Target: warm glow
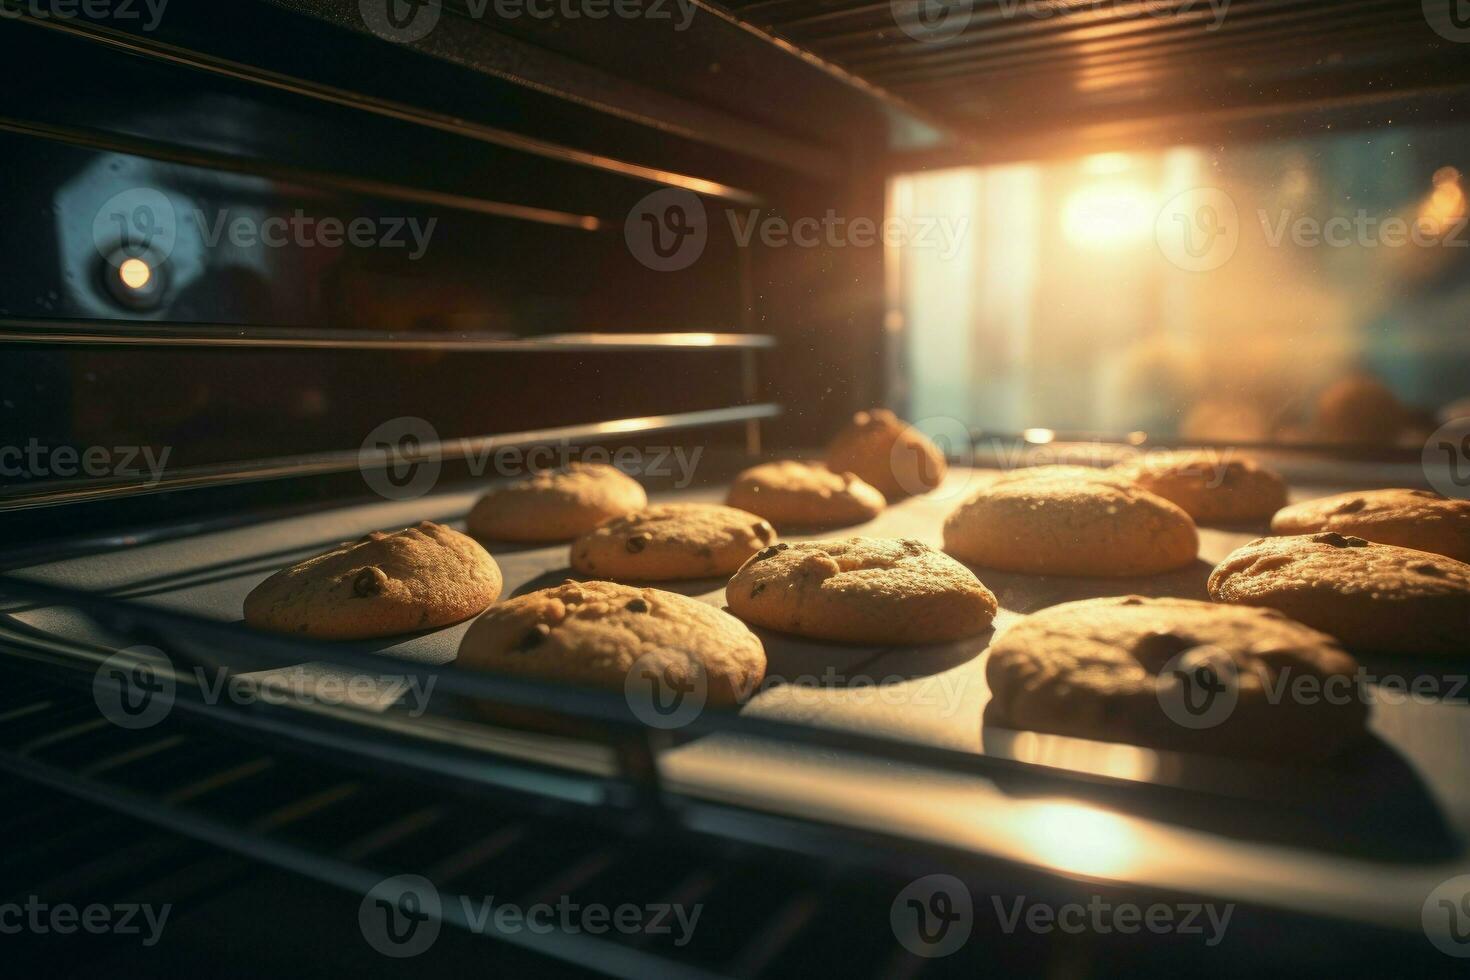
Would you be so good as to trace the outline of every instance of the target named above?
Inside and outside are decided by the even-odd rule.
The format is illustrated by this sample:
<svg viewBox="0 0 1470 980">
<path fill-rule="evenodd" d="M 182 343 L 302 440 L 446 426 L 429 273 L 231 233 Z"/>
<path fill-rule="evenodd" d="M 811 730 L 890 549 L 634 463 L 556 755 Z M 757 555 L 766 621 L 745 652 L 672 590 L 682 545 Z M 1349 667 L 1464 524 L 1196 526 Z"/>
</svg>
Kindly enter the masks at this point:
<svg viewBox="0 0 1470 980">
<path fill-rule="evenodd" d="M 1456 168 L 1446 166 L 1436 171 L 1432 179 L 1435 188 L 1420 205 L 1418 216 L 1434 236 L 1444 234 L 1466 216 L 1466 200 L 1461 184 L 1461 174 Z"/>
<path fill-rule="evenodd" d="M 1118 152 L 1112 152 L 1092 155 L 1086 158 L 1082 164 L 1082 168 L 1085 173 L 1092 175 L 1110 175 L 1123 172 L 1132 168 L 1134 164 L 1129 154 Z"/>
<path fill-rule="evenodd" d="M 133 290 L 140 290 L 147 286 L 152 277 L 152 272 L 147 262 L 137 258 L 129 258 L 122 262 L 118 270 L 119 276 L 124 285 Z"/>
<path fill-rule="evenodd" d="M 1023 438 L 1026 442 L 1034 444 L 1048 444 L 1054 441 L 1055 437 L 1055 431 L 1045 428 L 1028 428 L 1022 434 Z"/>
<path fill-rule="evenodd" d="M 1141 240 L 1148 237 L 1153 228 L 1156 209 L 1152 196 L 1140 185 L 1132 182 L 1111 181 L 1087 186 L 1069 196 L 1063 209 L 1063 231 L 1068 241 L 1076 247 L 1098 248 Z"/>
<path fill-rule="evenodd" d="M 1082 804 L 1057 802 L 1037 804 L 1025 820 L 1025 835 L 1028 842 L 1043 859 L 1059 870 L 1086 875 L 1117 876 L 1125 874 L 1138 859 L 1141 842 L 1136 829 L 1123 817 Z"/>
</svg>

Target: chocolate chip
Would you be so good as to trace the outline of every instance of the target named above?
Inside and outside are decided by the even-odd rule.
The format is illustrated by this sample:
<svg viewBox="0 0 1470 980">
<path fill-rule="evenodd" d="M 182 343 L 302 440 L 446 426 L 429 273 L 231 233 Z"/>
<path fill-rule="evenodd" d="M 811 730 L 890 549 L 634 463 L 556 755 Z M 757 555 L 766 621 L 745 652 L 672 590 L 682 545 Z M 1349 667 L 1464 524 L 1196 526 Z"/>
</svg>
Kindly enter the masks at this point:
<svg viewBox="0 0 1470 980">
<path fill-rule="evenodd" d="M 696 549 L 696 554 L 700 557 L 708 559 L 713 559 L 713 551 L 711 547 L 707 546 L 701 546 Z"/>
<path fill-rule="evenodd" d="M 1317 543 L 1327 544 L 1334 547 L 1368 547 L 1368 542 L 1361 538 L 1350 536 L 1345 536 L 1336 532 L 1327 532 L 1320 534 L 1314 535 L 1311 540 Z"/>
<path fill-rule="evenodd" d="M 766 587 L 766 583 L 759 583 L 753 586 L 749 594 L 749 598 L 753 599 L 765 591 Z"/>
<path fill-rule="evenodd" d="M 635 553 L 642 552 L 646 547 L 650 539 L 645 535 L 635 535 L 627 540 L 625 547 L 628 552 Z"/>
<path fill-rule="evenodd" d="M 1334 513 L 1341 514 L 1348 514 L 1360 512 L 1366 507 L 1366 501 L 1361 498 L 1356 498 L 1342 504 L 1335 509 Z"/>
<path fill-rule="evenodd" d="M 783 551 L 788 549 L 788 545 L 784 543 L 780 543 L 766 548 L 761 551 L 754 557 L 753 561 L 760 561 L 768 559 Z"/>
<path fill-rule="evenodd" d="M 646 613 L 650 611 L 650 607 L 646 600 L 640 597 L 635 597 L 626 604 L 625 609 L 631 612 L 638 613 Z"/>
<path fill-rule="evenodd" d="M 528 652 L 541 644 L 550 635 L 551 629 L 547 624 L 537 624 L 522 635 L 513 648 L 514 652 Z"/>
<path fill-rule="evenodd" d="M 1426 575 L 1437 577 L 1443 576 L 1445 573 L 1443 569 L 1433 564 L 1426 562 L 1420 562 L 1407 566 L 1410 570 Z"/>
<path fill-rule="evenodd" d="M 1135 643 L 1132 652 L 1136 658 L 1147 666 L 1160 667 L 1173 657 L 1195 646 L 1194 642 L 1176 633 L 1165 630 L 1158 630 L 1144 635 Z"/>
<path fill-rule="evenodd" d="M 380 593 L 387 577 L 382 571 L 375 566 L 369 566 L 361 571 L 353 580 L 352 586 L 354 595 L 360 597 L 365 597 Z"/>
</svg>

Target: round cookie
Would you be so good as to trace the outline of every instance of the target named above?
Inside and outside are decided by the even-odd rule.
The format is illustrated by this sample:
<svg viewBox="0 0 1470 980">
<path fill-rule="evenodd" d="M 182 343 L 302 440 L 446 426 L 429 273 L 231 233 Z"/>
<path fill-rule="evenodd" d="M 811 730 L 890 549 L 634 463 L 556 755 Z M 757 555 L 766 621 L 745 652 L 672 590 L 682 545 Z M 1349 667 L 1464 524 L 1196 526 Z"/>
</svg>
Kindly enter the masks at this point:
<svg viewBox="0 0 1470 980">
<path fill-rule="evenodd" d="M 1115 577 L 1152 575 L 1184 567 L 1196 560 L 1199 535 L 1190 517 L 1176 505 L 1142 489 L 1109 478 L 1079 479 L 1004 479 L 979 490 L 950 514 L 944 524 L 944 550 L 972 565 L 1036 574 Z"/>
<path fill-rule="evenodd" d="M 853 525 L 873 519 L 887 504 L 879 491 L 852 473 L 835 473 L 821 463 L 778 461 L 755 466 L 740 473 L 733 482 L 727 497 L 727 504 L 767 519 L 780 528 L 823 528 Z"/>
<path fill-rule="evenodd" d="M 749 560 L 730 581 L 725 592 L 730 611 L 751 624 L 819 639 L 868 644 L 924 644 L 955 640 L 988 630 L 998 606 L 994 595 L 963 565 L 917 540 L 855 538 L 773 545 Z"/>
<path fill-rule="evenodd" d="M 648 506 L 646 494 L 641 485 L 610 465 L 574 462 L 561 469 L 541 471 L 527 478 L 492 489 L 478 501 L 467 517 L 468 531 L 477 537 L 494 540 L 526 542 L 567 541 L 587 532 L 607 520 Z"/>
<path fill-rule="evenodd" d="M 993 696 L 985 712 L 985 725 L 1179 750 L 1290 759 L 1328 757 L 1363 734 L 1368 709 L 1356 685 L 1357 662 L 1330 637 L 1271 610 L 1224 606 L 1184 599 L 1152 599 L 1130 596 L 1068 602 L 1034 613 L 1005 630 L 990 646 L 985 674 Z M 1293 697 L 1290 692 L 1304 676 L 1315 697 Z"/>
<path fill-rule="evenodd" d="M 464 636 L 456 662 L 458 666 L 624 692 L 633 665 L 658 670 L 670 683 L 686 690 L 702 674 L 708 705 L 734 705 L 749 696 L 765 677 L 766 657 L 760 640 L 740 621 L 706 603 L 670 592 L 597 581 L 568 583 L 518 596 L 497 605 L 476 620 Z"/>
<path fill-rule="evenodd" d="M 1173 502 L 1200 523 L 1231 524 L 1266 520 L 1287 502 L 1287 485 L 1282 477 L 1250 458 L 1224 460 L 1214 453 L 1202 451 L 1179 451 L 1152 454 L 1114 466 L 1110 472 L 1131 480 L 1144 489 Z"/>
<path fill-rule="evenodd" d="M 1461 656 L 1470 650 L 1470 565 L 1439 555 L 1382 544 L 1330 531 L 1312 535 L 1258 539 L 1232 553 L 1212 571 L 1208 583 L 1209 594 L 1219 602 L 1269 607 L 1334 636 L 1352 651 Z"/>
<path fill-rule="evenodd" d="M 1131 482 L 1125 477 L 1120 476 L 1110 471 L 1083 465 L 1069 464 L 1048 464 L 1029 467 L 1024 467 L 1003 471 L 991 481 L 991 485 L 1019 481 L 1068 481 L 1087 480 L 1121 484 Z"/>
<path fill-rule="evenodd" d="M 700 578 L 730 574 L 754 553 L 774 542 L 778 536 L 769 522 L 749 512 L 715 504 L 688 503 L 655 505 L 610 521 L 577 539 L 571 547 L 571 565 L 579 573 L 607 578 L 647 581 Z"/>
<path fill-rule="evenodd" d="M 1317 437 L 1327 442 L 1338 443 L 1388 445 L 1396 443 L 1407 419 L 1408 412 L 1391 389 L 1369 374 L 1355 374 L 1339 379 L 1321 391 L 1316 401 L 1314 422 Z"/>
<path fill-rule="evenodd" d="M 1448 499 L 1430 490 L 1387 489 L 1340 494 L 1288 506 L 1278 512 L 1271 521 L 1271 532 L 1281 535 L 1297 535 L 1325 531 L 1334 531 L 1375 542 L 1443 555 L 1462 562 L 1470 562 L 1470 501 Z"/>
<path fill-rule="evenodd" d="M 855 414 L 850 424 L 838 433 L 829 445 L 826 457 L 827 464 L 835 473 L 851 472 L 878 490 L 889 503 L 926 492 L 941 484 L 947 472 L 947 462 L 938 447 L 915 428 L 904 423 L 888 410 L 877 409 Z"/>
<path fill-rule="evenodd" d="M 360 639 L 394 635 L 453 624 L 481 612 L 500 596 L 503 576 L 493 558 L 474 540 L 447 527 L 426 521 L 393 533 L 375 532 L 273 574 L 249 593 L 244 602 L 244 623 L 255 628 L 323 639 Z"/>
</svg>

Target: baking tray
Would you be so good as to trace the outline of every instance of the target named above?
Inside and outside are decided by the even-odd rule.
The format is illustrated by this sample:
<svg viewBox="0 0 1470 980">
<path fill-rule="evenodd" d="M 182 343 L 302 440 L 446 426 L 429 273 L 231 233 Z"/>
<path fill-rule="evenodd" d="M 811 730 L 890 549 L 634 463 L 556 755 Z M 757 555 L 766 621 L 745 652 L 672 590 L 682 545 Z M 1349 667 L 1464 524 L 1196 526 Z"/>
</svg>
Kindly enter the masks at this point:
<svg viewBox="0 0 1470 980">
<path fill-rule="evenodd" d="M 961 642 L 924 647 L 830 645 L 758 630 L 767 648 L 769 678 L 742 710 L 743 716 L 880 736 L 1100 778 L 1066 785 L 949 772 L 743 734 L 721 733 L 674 746 L 659 757 L 665 787 L 690 795 L 1011 860 L 1072 875 L 1283 906 L 1304 911 L 1417 930 L 1421 903 L 1440 882 L 1470 869 L 1464 844 L 1470 817 L 1470 691 L 1458 691 L 1458 701 L 1376 699 L 1370 743 L 1329 765 L 1304 768 L 1201 757 L 985 727 L 985 652 L 994 631 Z M 239 622 L 244 595 L 274 570 L 375 529 L 392 529 L 427 519 L 458 526 L 484 487 L 473 486 L 405 502 L 373 501 L 11 566 L 27 579 L 226 622 Z M 1203 598 L 1211 566 L 1265 528 L 1205 529 L 1198 562 L 1186 570 L 1145 579 L 1101 580 L 978 572 L 1000 601 L 997 631 L 1030 612 L 1073 599 L 1122 594 Z M 452 662 L 468 623 L 354 647 L 384 656 L 384 672 L 363 688 L 356 707 L 385 712 L 406 696 L 394 658 L 431 666 Z M 943 516 L 988 472 L 957 467 L 935 493 L 897 504 L 867 524 L 833 533 L 916 538 L 939 546 Z M 270 664 L 226 650 L 193 650 L 192 655 L 256 682 L 306 692 L 343 676 L 340 668 L 320 663 Z M 527 547 L 487 543 L 504 573 L 507 597 L 571 578 L 565 546 Z M 103 647 L 115 642 L 86 615 L 66 607 L 11 604 L 6 613 L 13 628 Z M 1446 693 L 1455 684 L 1457 665 L 1367 659 L 1373 676 L 1438 676 Z M 519 735 L 539 743 L 541 760 L 587 766 L 587 753 L 568 739 Z M 661 585 L 718 606 L 724 603 L 723 579 Z M 654 493 L 657 500 L 720 501 L 722 485 Z M 1310 499 L 1343 487 L 1296 486 L 1292 499 Z M 435 703 L 434 712 L 458 713 L 459 705 Z"/>
</svg>

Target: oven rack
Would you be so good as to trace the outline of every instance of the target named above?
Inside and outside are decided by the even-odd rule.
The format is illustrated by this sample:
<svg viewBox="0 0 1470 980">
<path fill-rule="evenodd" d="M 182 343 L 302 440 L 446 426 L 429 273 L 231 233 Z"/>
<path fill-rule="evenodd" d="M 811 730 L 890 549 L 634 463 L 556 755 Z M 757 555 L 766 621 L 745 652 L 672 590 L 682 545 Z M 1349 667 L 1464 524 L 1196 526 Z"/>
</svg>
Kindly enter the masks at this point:
<svg viewBox="0 0 1470 980">
<path fill-rule="evenodd" d="M 494 452 L 502 448 L 561 443 L 580 443 L 601 438 L 630 436 L 741 423 L 747 424 L 747 440 L 753 438 L 748 428 L 782 413 L 779 404 L 757 403 L 724 408 L 609 420 L 509 433 L 451 439 L 405 447 L 329 451 L 218 464 L 177 468 L 157 479 L 108 482 L 87 479 L 53 481 L 0 491 L 0 513 L 79 503 L 145 496 L 159 493 L 381 469 L 397 466 L 457 460 Z"/>
<path fill-rule="evenodd" d="M 188 711 L 279 737 L 343 750 L 419 772 L 510 789 L 524 789 L 524 780 L 510 770 L 483 766 L 489 752 L 545 763 L 546 756 L 484 738 L 484 726 L 465 724 L 456 716 L 432 713 L 432 726 L 393 709 L 379 714 L 350 708 L 310 705 L 297 712 L 257 711 L 260 705 L 204 704 L 179 663 L 201 662 L 197 654 L 224 651 L 250 659 L 253 671 L 308 663 L 372 676 L 383 673 L 384 657 L 342 645 L 256 631 L 242 625 L 80 589 L 36 582 L 14 573 L 0 574 L 0 594 L 27 607 L 65 607 L 82 613 L 120 639 L 164 652 L 174 667 L 147 663 L 151 670 L 171 670 L 178 690 L 177 704 Z M 1003 780 L 1016 791 L 1051 791 L 1111 798 L 1123 793 L 1132 801 L 1167 806 L 1189 799 L 1310 798 L 1324 787 L 1302 772 L 1256 785 L 1265 775 L 1257 768 L 1216 767 L 1209 780 L 1156 781 L 962 750 L 887 736 L 711 710 L 701 712 L 679 730 L 680 739 L 724 735 L 830 752 L 938 773 Z M 593 728 L 613 750 L 600 760 L 581 753 L 567 772 L 595 782 L 560 795 L 667 811 L 672 801 L 660 778 L 657 755 L 671 744 L 668 733 L 644 724 L 622 696 L 599 690 L 395 659 L 394 674 L 424 690 L 451 695 L 480 713 L 533 713 L 575 732 Z M 70 677 L 119 689 L 116 679 L 92 677 L 104 659 L 120 651 L 48 636 L 12 620 L 0 629 L 6 644 Z"/>
<path fill-rule="evenodd" d="M 707 903 L 722 923 L 690 949 L 565 935 L 489 934 L 540 955 L 622 976 L 790 976 L 793 966 L 846 966 L 840 975 L 912 977 L 920 965 L 890 939 L 889 904 L 909 880 L 939 872 L 961 876 L 977 897 L 1020 894 L 1040 901 L 1084 901 L 1099 892 L 1145 903 L 1168 898 L 1155 888 L 1011 862 L 929 841 L 746 806 L 736 797 L 685 793 L 660 781 L 658 754 L 672 745 L 667 735 L 638 724 L 617 696 L 403 662 L 402 674 L 436 677 L 443 692 L 475 692 L 482 703 L 526 708 L 579 723 L 601 753 L 563 743 L 554 758 L 535 758 L 512 743 L 413 724 L 413 719 L 317 706 L 205 704 L 186 683 L 177 686 L 173 712 L 156 727 L 122 729 L 97 714 L 98 685 L 118 691 L 113 675 L 95 669 L 111 648 L 81 645 L 24 627 L 0 629 L 0 646 L 13 669 L 0 700 L 0 772 L 215 848 L 341 889 L 354 918 L 358 899 L 392 874 L 423 874 L 447 901 L 489 893 L 525 905 L 556 894 Z M 981 775 L 1022 796 L 1056 796 L 1161 808 L 1184 802 L 1180 790 L 798 724 L 706 712 L 682 736 L 737 735 L 819 753 L 832 765 L 859 758 L 913 773 Z M 382 657 L 247 630 L 139 604 L 2 577 L 0 593 L 16 601 L 75 605 L 123 637 L 173 651 L 221 644 L 382 672 Z M 1314 938 L 1303 947 L 1333 949 L 1346 965 L 1390 956 L 1435 966 L 1434 953 L 1386 923 L 1342 922 L 1241 903 L 1236 921 L 1291 922 L 1291 935 Z M 1039 956 L 1058 955 L 1043 937 L 989 930 L 977 915 L 977 934 L 944 969 L 1030 971 Z M 743 881 L 745 922 L 724 921 L 732 882 Z M 1106 939 L 1090 938 L 1086 956 L 1105 957 Z M 466 929 L 453 907 L 443 915 L 446 929 Z M 1216 952 L 1221 962 L 1243 954 L 1240 945 Z M 1197 806 L 1219 803 L 1191 793 Z M 1166 945 L 1145 955 L 1173 955 Z"/>
<path fill-rule="evenodd" d="M 764 203 L 762 194 L 718 180 L 583 149 L 402 101 L 388 99 L 168 42 L 149 34 L 122 30 L 80 17 L 43 17 L 16 0 L 0 0 L 6 23 L 31 27 L 85 44 L 216 79 L 242 83 L 262 91 L 284 93 L 303 100 L 436 131 L 485 145 L 642 183 L 687 190 L 706 197 L 751 205 Z M 314 187 L 595 231 L 607 226 L 598 217 L 523 206 L 472 195 L 445 193 L 399 183 L 377 181 L 212 151 L 174 141 L 123 134 L 93 126 L 71 127 L 0 117 L 0 130 L 88 148 L 130 154 L 166 162 Z M 791 162 L 827 174 L 837 167 L 810 146 L 790 147 Z M 773 135 L 747 126 L 729 134 L 730 142 L 748 149 L 779 142 Z M 659 103 L 660 119 L 678 115 L 669 104 Z M 689 131 L 700 132 L 700 127 L 691 121 Z M 531 49 L 518 53 L 523 62 Z"/>
</svg>

